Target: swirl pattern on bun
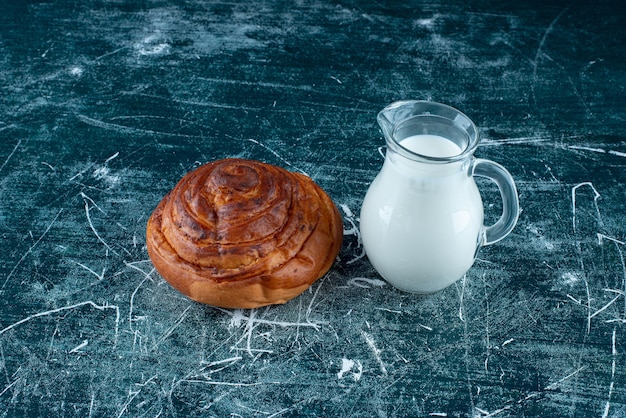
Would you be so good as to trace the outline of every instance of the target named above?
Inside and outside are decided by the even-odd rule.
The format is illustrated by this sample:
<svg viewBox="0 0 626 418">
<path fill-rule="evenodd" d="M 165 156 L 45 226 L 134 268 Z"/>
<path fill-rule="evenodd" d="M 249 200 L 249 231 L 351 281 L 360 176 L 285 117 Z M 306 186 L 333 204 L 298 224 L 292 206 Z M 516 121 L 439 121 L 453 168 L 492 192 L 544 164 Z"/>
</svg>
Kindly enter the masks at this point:
<svg viewBox="0 0 626 418">
<path fill-rule="evenodd" d="M 215 161 L 201 166 L 183 177 L 158 205 L 148 221 L 146 241 L 149 255 L 157 271 L 176 289 L 196 301 L 225 308 L 252 308 L 285 302 L 299 295 L 330 269 L 340 249 L 343 236 L 343 223 L 337 208 L 325 192 L 307 176 L 257 161 L 233 158 Z"/>
</svg>

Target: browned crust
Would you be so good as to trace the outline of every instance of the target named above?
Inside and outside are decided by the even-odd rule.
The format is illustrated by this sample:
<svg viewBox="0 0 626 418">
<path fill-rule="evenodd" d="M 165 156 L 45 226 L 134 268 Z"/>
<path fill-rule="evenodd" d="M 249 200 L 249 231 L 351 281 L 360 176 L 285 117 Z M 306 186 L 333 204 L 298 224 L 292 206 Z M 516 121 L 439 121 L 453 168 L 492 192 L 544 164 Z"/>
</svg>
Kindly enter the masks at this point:
<svg viewBox="0 0 626 418">
<path fill-rule="evenodd" d="M 225 159 L 206 164 L 185 175 L 174 188 L 158 205 L 148 221 L 146 238 L 148 253 L 157 271 L 176 289 L 196 301 L 225 308 L 252 308 L 285 302 L 299 295 L 330 269 L 340 249 L 343 236 L 343 224 L 337 208 L 325 192 L 307 176 L 287 171 L 279 167 L 255 161 L 242 159 Z"/>
</svg>

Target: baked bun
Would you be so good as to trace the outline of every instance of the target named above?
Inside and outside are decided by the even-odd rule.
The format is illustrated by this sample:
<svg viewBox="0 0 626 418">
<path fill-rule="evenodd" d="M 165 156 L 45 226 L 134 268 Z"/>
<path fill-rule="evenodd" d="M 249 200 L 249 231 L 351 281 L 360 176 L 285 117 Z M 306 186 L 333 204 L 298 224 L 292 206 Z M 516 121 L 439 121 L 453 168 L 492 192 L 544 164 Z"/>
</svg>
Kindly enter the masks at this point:
<svg viewBox="0 0 626 418">
<path fill-rule="evenodd" d="M 285 302 L 299 295 L 330 269 L 340 249 L 343 236 L 343 223 L 337 208 L 325 192 L 307 176 L 261 162 L 242 159 L 225 159 L 203 165 L 183 177 L 158 205 L 148 221 L 146 241 L 149 255 L 157 271 L 175 288 L 195 301 L 225 308 L 252 308 Z"/>
</svg>

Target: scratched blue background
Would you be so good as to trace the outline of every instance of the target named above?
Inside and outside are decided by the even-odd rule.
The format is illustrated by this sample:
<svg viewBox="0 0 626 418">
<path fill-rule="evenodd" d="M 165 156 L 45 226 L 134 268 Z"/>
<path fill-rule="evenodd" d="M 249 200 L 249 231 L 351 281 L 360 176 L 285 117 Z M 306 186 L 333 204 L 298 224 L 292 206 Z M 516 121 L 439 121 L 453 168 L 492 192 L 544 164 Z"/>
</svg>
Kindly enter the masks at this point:
<svg viewBox="0 0 626 418">
<path fill-rule="evenodd" d="M 262 0 L 253 2 L 155 1 L 2 1 L 0 11 L 0 416 L 366 416 L 580 416 L 617 417 L 626 415 L 626 185 L 626 29 L 626 10 L 619 1 L 583 0 L 575 2 L 419 1 L 387 2 Z M 343 213 L 345 238 L 340 258 L 329 274 L 287 305 L 251 310 L 223 310 L 193 303 L 175 291 L 153 270 L 145 249 L 145 222 L 156 204 L 181 176 L 201 163 L 224 157 L 254 158 L 308 174 L 328 192 Z M 476 155 L 505 164 L 517 181 L 522 208 L 519 224 L 509 238 L 480 252 L 477 263 L 462 281 L 435 295 L 419 297 L 396 291 L 380 279 L 363 254 L 358 231 L 360 206 L 367 187 L 380 168 L 383 141 L 374 119 L 381 108 L 397 99 L 432 99 L 464 110 L 481 128 L 482 141 Z M 493 184 L 480 181 L 489 223 L 499 215 L 498 191 Z"/>
</svg>

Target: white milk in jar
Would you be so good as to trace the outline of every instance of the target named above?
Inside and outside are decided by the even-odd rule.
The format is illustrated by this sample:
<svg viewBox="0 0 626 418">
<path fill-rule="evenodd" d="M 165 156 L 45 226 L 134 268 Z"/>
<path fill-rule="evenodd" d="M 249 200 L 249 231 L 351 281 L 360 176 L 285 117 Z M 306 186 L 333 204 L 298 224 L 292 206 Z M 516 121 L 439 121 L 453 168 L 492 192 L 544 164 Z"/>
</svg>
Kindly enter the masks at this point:
<svg viewBox="0 0 626 418">
<path fill-rule="evenodd" d="M 383 167 L 368 190 L 361 210 L 360 227 L 366 254 L 375 268 L 389 283 L 403 290 L 419 293 L 428 293 L 440 290 L 450 285 L 463 276 L 473 263 L 479 243 L 479 236 L 483 227 L 483 209 L 481 197 L 465 160 L 445 165 L 415 161 L 388 151 Z M 454 157 L 463 151 L 457 144 L 443 137 L 435 135 L 412 135 L 400 141 L 401 146 L 415 153 L 431 157 Z"/>
<path fill-rule="evenodd" d="M 404 139 L 399 143 L 404 147 L 418 154 L 431 157 L 452 157 L 460 154 L 462 150 L 457 144 L 445 138 L 439 136 L 426 134 L 422 135 L 413 135 Z"/>
</svg>

